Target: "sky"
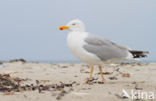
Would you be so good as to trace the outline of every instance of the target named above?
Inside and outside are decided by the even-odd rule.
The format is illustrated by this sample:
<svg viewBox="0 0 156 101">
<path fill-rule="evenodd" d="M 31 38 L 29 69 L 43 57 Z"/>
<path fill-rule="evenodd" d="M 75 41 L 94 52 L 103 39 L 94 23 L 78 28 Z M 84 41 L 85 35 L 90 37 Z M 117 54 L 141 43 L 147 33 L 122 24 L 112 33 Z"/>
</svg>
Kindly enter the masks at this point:
<svg viewBox="0 0 156 101">
<path fill-rule="evenodd" d="M 149 57 L 145 60 L 152 61 L 156 61 L 156 0 L 0 0 L 0 60 L 6 61 L 14 59 L 23 58 L 26 60 L 31 61 L 79 61 L 70 51 L 66 43 L 66 39 L 68 31 L 58 31 L 59 26 L 64 25 L 69 21 L 75 19 L 80 19 L 85 23 L 86 27 L 86 31 L 96 35 L 104 37 L 114 41 L 120 44 L 128 46 L 132 49 L 139 50 L 145 50 L 150 52 Z"/>
</svg>

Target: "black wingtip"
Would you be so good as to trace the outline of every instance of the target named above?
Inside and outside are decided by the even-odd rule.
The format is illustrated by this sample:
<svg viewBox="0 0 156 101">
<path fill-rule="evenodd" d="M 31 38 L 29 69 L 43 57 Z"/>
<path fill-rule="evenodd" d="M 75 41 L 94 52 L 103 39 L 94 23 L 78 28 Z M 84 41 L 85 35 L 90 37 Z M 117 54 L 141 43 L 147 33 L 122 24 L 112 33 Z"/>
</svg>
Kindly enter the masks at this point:
<svg viewBox="0 0 156 101">
<path fill-rule="evenodd" d="M 133 56 L 133 58 L 144 58 L 148 56 L 149 55 L 146 55 L 150 53 L 147 51 L 139 51 L 133 50 L 129 50 L 129 51 Z"/>
</svg>

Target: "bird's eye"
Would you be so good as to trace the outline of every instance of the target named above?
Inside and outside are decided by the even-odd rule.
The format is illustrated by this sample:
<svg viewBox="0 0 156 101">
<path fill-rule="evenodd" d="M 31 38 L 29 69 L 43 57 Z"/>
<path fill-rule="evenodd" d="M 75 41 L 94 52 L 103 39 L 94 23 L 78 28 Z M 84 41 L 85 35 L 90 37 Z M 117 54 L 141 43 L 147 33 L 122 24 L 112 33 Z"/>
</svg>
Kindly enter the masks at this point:
<svg viewBox="0 0 156 101">
<path fill-rule="evenodd" d="M 73 23 L 72 26 L 75 26 L 77 24 Z"/>
</svg>

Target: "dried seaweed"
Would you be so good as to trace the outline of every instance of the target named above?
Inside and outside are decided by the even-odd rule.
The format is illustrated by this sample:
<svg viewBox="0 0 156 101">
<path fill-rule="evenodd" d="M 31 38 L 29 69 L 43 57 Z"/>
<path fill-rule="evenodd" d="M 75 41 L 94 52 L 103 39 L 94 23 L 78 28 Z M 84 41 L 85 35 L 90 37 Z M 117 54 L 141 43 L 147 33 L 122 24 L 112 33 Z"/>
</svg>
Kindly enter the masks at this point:
<svg viewBox="0 0 156 101">
<path fill-rule="evenodd" d="M 18 85 L 14 83 L 13 79 L 11 78 L 9 74 L 7 74 L 1 75 L 0 73 L 0 92 L 3 92 L 8 91 L 9 92 L 13 90 L 13 89 L 17 90 L 18 89 Z"/>
<path fill-rule="evenodd" d="M 29 84 L 21 85 L 20 86 L 21 82 L 28 80 L 28 79 L 17 78 L 13 78 L 8 74 L 0 74 L 0 92 L 12 92 L 10 91 L 14 92 L 27 91 L 31 91 L 38 90 L 40 94 L 42 91 L 48 91 L 53 89 L 54 90 L 60 91 L 64 89 L 66 87 L 72 87 L 75 82 L 71 83 L 65 83 L 61 82 L 58 84 L 54 84 L 46 85 L 40 84 L 39 80 L 36 80 L 36 84 L 35 85 L 33 84 Z"/>
<path fill-rule="evenodd" d="M 112 74 L 112 72 L 102 72 L 103 75 L 108 75 Z M 97 73 L 100 74 L 100 73 L 101 72 Z"/>
<path fill-rule="evenodd" d="M 122 74 L 122 77 L 128 77 L 129 79 L 130 75 L 129 73 L 125 74 Z"/>
<path fill-rule="evenodd" d="M 111 80 L 117 80 L 118 78 L 114 76 L 108 78 Z"/>
</svg>

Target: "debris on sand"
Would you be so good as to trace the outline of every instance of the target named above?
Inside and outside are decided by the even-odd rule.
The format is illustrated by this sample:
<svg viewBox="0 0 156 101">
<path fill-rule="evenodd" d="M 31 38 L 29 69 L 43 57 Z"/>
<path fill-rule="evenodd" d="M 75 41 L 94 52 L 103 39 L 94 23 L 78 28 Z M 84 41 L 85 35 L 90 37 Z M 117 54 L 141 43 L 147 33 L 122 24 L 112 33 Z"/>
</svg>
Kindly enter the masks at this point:
<svg viewBox="0 0 156 101">
<path fill-rule="evenodd" d="M 72 87 L 73 84 L 71 83 L 65 83 L 61 82 L 58 84 L 44 85 L 40 84 L 39 80 L 36 80 L 36 85 L 32 84 L 30 84 L 20 85 L 21 82 L 28 80 L 28 79 L 17 78 L 13 78 L 8 74 L 0 74 L 0 92 L 10 92 L 12 91 L 17 92 L 31 90 L 31 91 L 36 90 L 38 89 L 40 94 L 41 91 L 46 91 L 47 89 L 47 91 L 51 89 L 52 88 L 56 90 L 60 90 L 66 87 Z"/>
<path fill-rule="evenodd" d="M 8 91 L 9 92 L 14 89 L 15 90 L 17 90 L 18 86 L 18 85 L 14 83 L 12 77 L 11 79 L 10 75 L 4 74 L 5 75 L 0 74 L 0 92 L 3 92 Z"/>
<path fill-rule="evenodd" d="M 108 78 L 111 80 L 117 80 L 118 78 L 114 76 Z"/>
<path fill-rule="evenodd" d="M 129 73 L 125 74 L 122 74 L 122 77 L 128 77 L 129 79 L 130 75 Z"/>
<path fill-rule="evenodd" d="M 102 72 L 103 75 L 108 75 L 112 74 L 112 72 Z M 100 73 L 101 72 L 97 73 L 100 74 Z"/>
<path fill-rule="evenodd" d="M 57 94 L 56 99 L 59 100 L 64 96 L 67 94 L 71 93 L 72 90 L 73 92 L 73 88 L 69 88 L 68 90 L 63 89 Z"/>
<path fill-rule="evenodd" d="M 57 95 L 56 99 L 59 100 L 67 93 L 67 92 L 63 90 Z"/>
<path fill-rule="evenodd" d="M 15 78 L 11 78 L 9 74 L 0 74 L 0 92 L 8 92 L 12 91 L 19 92 L 19 88 L 20 90 L 22 88 L 23 90 L 23 86 L 20 86 L 20 82 L 29 80 L 27 79 L 22 79 L 17 77 Z"/>
<path fill-rule="evenodd" d="M 61 92 L 57 95 L 56 99 L 58 100 L 60 99 L 66 94 L 73 90 L 72 86 L 74 86 L 72 85 L 76 83 L 75 82 L 71 83 L 65 83 L 61 82 L 57 84 L 53 84 L 47 85 L 40 84 L 40 81 L 38 80 L 36 80 L 36 85 L 32 84 L 28 84 L 22 85 L 20 83 L 27 80 L 28 79 L 14 78 L 12 77 L 8 74 L 0 74 L 0 92 L 4 92 L 4 95 L 11 95 L 15 93 L 15 92 L 28 91 L 33 91 L 38 90 L 39 93 L 42 93 L 44 91 L 48 91 L 52 90 L 55 91 L 59 91 Z M 69 91 L 66 91 L 63 89 L 68 88 L 69 88 Z"/>
</svg>

